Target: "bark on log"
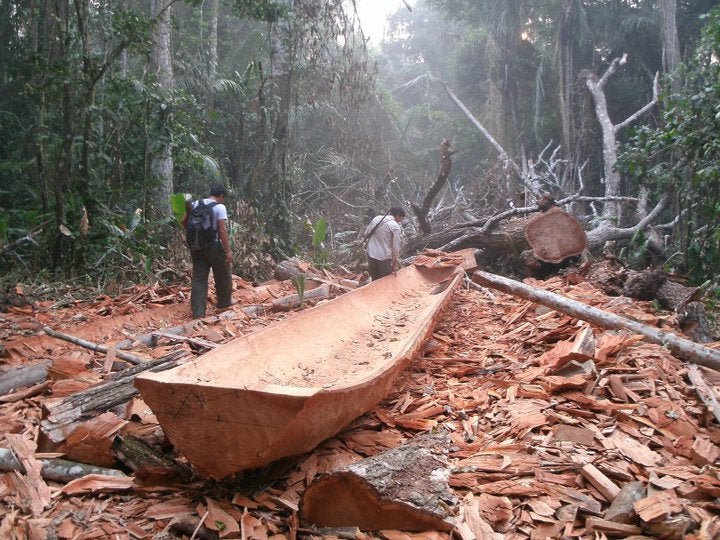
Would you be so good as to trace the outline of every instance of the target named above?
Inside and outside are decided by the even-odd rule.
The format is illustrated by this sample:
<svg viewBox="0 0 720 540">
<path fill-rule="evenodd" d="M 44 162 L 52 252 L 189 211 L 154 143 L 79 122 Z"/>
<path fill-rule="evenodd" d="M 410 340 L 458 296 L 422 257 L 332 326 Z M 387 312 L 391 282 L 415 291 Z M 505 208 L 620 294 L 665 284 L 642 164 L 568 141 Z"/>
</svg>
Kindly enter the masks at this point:
<svg viewBox="0 0 720 540">
<path fill-rule="evenodd" d="M 154 361 L 149 361 L 141 365 L 130 368 L 119 373 L 110 381 L 84 390 L 69 396 L 56 403 L 50 403 L 46 405 L 46 417 L 41 422 L 42 433 L 56 445 L 64 440 L 67 430 L 72 424 L 105 411 L 113 407 L 126 402 L 138 393 L 133 383 L 136 376 L 145 370 L 162 371 L 177 366 L 185 360 L 181 352 L 172 354 Z"/>
<path fill-rule="evenodd" d="M 303 496 L 300 507 L 304 519 L 320 527 L 333 527 L 356 526 L 363 530 L 393 529 L 411 531 L 437 530 L 448 531 L 454 527 L 448 517 L 447 508 L 456 502 L 448 486 L 450 471 L 447 461 L 448 432 L 442 431 L 435 434 L 421 435 L 409 443 L 323 476 L 308 487 Z"/>
<path fill-rule="evenodd" d="M 60 332 L 54 330 L 48 327 L 44 327 L 42 331 L 51 336 L 63 340 L 100 353 L 107 354 L 109 350 L 109 347 L 90 342 L 86 340 Z M 149 359 L 140 357 L 123 351 L 116 351 L 115 354 L 117 358 L 122 359 L 137 365 L 149 362 Z"/>
<path fill-rule="evenodd" d="M 84 464 L 57 458 L 47 459 L 41 458 L 37 460 L 42 464 L 41 475 L 44 479 L 57 482 L 66 483 L 89 474 L 97 474 L 111 476 L 126 477 L 124 473 L 115 469 L 111 469 Z M 4 448 L 0 448 L 0 470 L 7 472 L 15 471 L 25 475 L 25 470 L 12 451 Z"/>
<path fill-rule="evenodd" d="M 0 375 L 0 396 L 7 394 L 14 390 L 36 384 L 43 381 L 47 378 L 48 368 L 53 362 L 48 360 L 36 364 L 12 369 Z"/>
<path fill-rule="evenodd" d="M 562 296 L 546 291 L 500 276 L 481 271 L 475 271 L 472 280 L 481 285 L 488 286 L 529 300 L 551 308 L 598 326 L 608 329 L 626 329 L 643 336 L 646 341 L 667 347 L 673 355 L 684 360 L 708 367 L 714 370 L 720 371 L 720 352 L 698 344 L 670 333 L 665 333 L 641 323 L 619 316 Z"/>
<path fill-rule="evenodd" d="M 125 437 L 117 436 L 113 439 L 112 450 L 114 455 L 134 472 L 143 469 L 168 469 L 173 471 L 180 478 L 185 481 L 191 479 L 193 475 L 192 469 L 187 465 L 177 462 L 136 437 L 130 436 Z"/>
</svg>

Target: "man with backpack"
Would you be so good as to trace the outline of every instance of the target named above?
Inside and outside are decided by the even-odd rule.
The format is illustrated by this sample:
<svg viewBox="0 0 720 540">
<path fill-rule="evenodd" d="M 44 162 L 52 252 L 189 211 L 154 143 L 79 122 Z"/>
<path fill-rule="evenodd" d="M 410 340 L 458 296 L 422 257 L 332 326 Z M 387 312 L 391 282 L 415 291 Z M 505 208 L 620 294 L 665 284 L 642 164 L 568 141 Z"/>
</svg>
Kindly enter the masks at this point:
<svg viewBox="0 0 720 540">
<path fill-rule="evenodd" d="M 205 317 L 208 291 L 208 281 L 210 270 L 212 268 L 217 296 L 217 309 L 222 310 L 231 306 L 232 278 L 230 270 L 232 255 L 230 250 L 227 223 L 227 210 L 224 203 L 227 192 L 224 186 L 218 185 L 211 188 L 209 196 L 192 202 L 183 219 L 193 264 L 192 272 L 191 305 L 192 317 L 197 318 Z"/>
<path fill-rule="evenodd" d="M 378 215 L 367 225 L 364 237 L 367 242 L 368 270 L 373 281 L 391 274 L 399 269 L 399 260 L 401 229 L 400 224 L 405 215 L 403 208 L 393 207 L 384 215 Z"/>
</svg>

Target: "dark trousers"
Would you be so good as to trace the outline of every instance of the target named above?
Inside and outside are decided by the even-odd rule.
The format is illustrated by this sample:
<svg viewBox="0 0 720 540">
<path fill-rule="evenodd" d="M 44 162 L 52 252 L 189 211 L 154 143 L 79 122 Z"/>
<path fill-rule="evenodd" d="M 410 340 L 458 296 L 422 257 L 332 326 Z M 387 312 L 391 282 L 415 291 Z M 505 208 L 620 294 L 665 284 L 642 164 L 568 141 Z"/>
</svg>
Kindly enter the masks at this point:
<svg viewBox="0 0 720 540">
<path fill-rule="evenodd" d="M 377 280 L 392 273 L 392 262 L 390 259 L 386 260 L 378 260 L 368 256 L 368 270 L 371 277 L 373 281 Z"/>
<path fill-rule="evenodd" d="M 232 280 L 230 269 L 226 261 L 224 249 L 218 244 L 205 250 L 192 252 L 193 270 L 192 268 L 191 306 L 192 316 L 198 318 L 205 316 L 207 302 L 209 273 L 212 268 L 217 298 L 217 308 L 227 307 L 231 304 Z"/>
</svg>

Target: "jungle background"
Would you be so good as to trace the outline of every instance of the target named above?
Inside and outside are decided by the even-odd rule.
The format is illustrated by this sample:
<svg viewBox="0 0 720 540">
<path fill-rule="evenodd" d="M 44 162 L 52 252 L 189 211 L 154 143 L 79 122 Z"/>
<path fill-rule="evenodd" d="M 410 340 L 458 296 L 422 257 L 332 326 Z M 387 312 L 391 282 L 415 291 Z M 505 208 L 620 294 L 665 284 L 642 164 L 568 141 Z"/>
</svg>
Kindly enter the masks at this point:
<svg viewBox="0 0 720 540">
<path fill-rule="evenodd" d="M 181 272 L 188 256 L 178 222 L 182 193 L 202 197 L 213 183 L 227 185 L 235 274 L 257 281 L 272 276 L 273 263 L 299 253 L 319 265 L 342 261 L 369 219 L 391 206 L 419 206 L 437 178 L 440 141 L 452 142 L 453 169 L 428 211 L 427 219 L 436 232 L 534 202 L 527 180 L 533 179 L 556 198 L 584 195 L 571 209 L 587 228 L 633 226 L 651 207 L 659 208 L 652 226 L 625 236 L 615 250 L 631 266 L 654 266 L 687 277 L 691 285 L 713 280 L 720 260 L 720 66 L 720 2 L 705 0 L 559 0 L 551 1 L 417 0 L 397 9 L 381 44 L 368 42 L 352 0 L 232 0 L 177 1 L 0 0 L 0 284 L 2 288 L 62 281 L 109 292 Z M 654 74 L 659 73 L 658 101 L 631 122 L 615 124 L 617 139 L 609 147 L 595 95 L 588 88 L 612 68 L 616 69 L 600 91 L 608 116 L 621 123 L 652 101 Z M 408 219 L 406 235 L 421 235 L 415 219 Z M 617 151 L 617 159 L 608 159 L 608 149 Z"/>
</svg>

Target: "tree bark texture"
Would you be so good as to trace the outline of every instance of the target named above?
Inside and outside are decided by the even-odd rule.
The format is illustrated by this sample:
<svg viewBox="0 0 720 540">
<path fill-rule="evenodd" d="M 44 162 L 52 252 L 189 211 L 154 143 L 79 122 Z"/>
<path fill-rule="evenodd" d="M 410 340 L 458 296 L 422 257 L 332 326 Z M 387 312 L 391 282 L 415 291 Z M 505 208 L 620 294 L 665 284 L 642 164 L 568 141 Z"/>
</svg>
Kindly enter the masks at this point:
<svg viewBox="0 0 720 540">
<path fill-rule="evenodd" d="M 361 461 L 343 469 L 331 472 L 311 484 L 304 493 L 301 503 L 301 513 L 306 520 L 320 527 L 333 527 L 356 526 L 363 530 L 394 529 L 412 531 L 437 530 L 447 531 L 452 528 L 446 508 L 457 501 L 449 489 L 448 480 L 451 472 L 447 462 L 448 432 L 441 431 L 434 434 L 425 434 L 406 444 Z"/>
<path fill-rule="evenodd" d="M 172 210 L 170 200 L 173 190 L 172 124 L 172 115 L 170 103 L 162 103 L 158 112 L 163 140 L 151 157 L 149 185 L 147 186 L 149 215 L 152 219 L 161 220 L 172 217 Z M 151 0 L 152 17 L 156 19 L 156 25 L 153 37 L 150 71 L 156 78 L 160 91 L 169 99 L 171 95 L 173 86 L 173 75 L 171 51 L 171 13 L 170 0 Z"/>
<path fill-rule="evenodd" d="M 14 390 L 35 384 L 43 381 L 47 378 L 48 368 L 52 362 L 49 360 L 32 365 L 24 366 L 12 369 L 0 375 L 0 397 Z"/>
<path fill-rule="evenodd" d="M 671 79 L 671 88 L 672 92 L 677 92 L 681 81 L 675 76 L 675 72 L 681 61 L 680 45 L 676 22 L 677 4 L 677 0 L 659 0 L 659 4 L 663 49 L 663 67 L 665 72 Z"/>
<path fill-rule="evenodd" d="M 124 477 L 126 475 L 118 470 L 94 466 L 75 462 L 57 458 L 51 459 L 38 459 L 42 465 L 41 476 L 46 480 L 66 483 L 89 474 Z M 0 448 L 0 470 L 8 472 L 15 471 L 24 474 L 25 470 L 12 451 L 4 448 Z"/>
<path fill-rule="evenodd" d="M 40 422 L 43 432 L 52 443 L 58 443 L 64 440 L 68 428 L 74 423 L 108 410 L 115 406 L 126 402 L 139 393 L 133 384 L 135 377 L 140 373 L 146 370 L 160 371 L 174 367 L 182 363 L 184 359 L 176 354 L 171 354 L 166 357 L 131 368 L 119 373 L 109 382 L 89 388 L 80 392 L 70 395 L 56 403 L 46 405 L 46 418 Z"/>
</svg>

